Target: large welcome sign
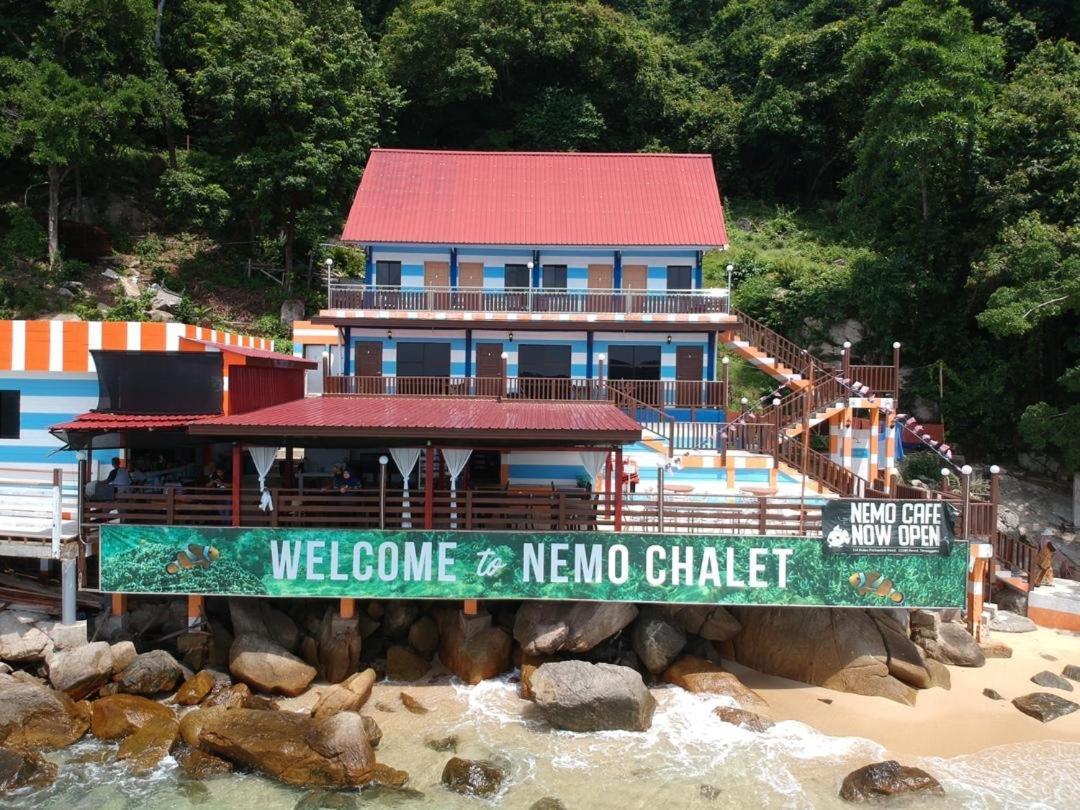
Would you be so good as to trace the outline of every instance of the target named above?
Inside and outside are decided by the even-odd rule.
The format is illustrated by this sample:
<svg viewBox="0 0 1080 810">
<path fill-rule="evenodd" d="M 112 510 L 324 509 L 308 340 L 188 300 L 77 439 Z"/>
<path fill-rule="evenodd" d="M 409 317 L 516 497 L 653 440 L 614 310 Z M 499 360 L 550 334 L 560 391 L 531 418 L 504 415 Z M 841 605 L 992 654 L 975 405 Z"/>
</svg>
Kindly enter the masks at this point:
<svg viewBox="0 0 1080 810">
<path fill-rule="evenodd" d="M 576 532 L 389 531 L 332 529 L 262 529 L 108 525 L 101 527 L 101 589 L 106 592 L 345 598 L 596 600 L 632 602 L 875 607 L 960 607 L 965 599 L 967 554 L 888 556 L 826 554 L 821 538 Z"/>
</svg>

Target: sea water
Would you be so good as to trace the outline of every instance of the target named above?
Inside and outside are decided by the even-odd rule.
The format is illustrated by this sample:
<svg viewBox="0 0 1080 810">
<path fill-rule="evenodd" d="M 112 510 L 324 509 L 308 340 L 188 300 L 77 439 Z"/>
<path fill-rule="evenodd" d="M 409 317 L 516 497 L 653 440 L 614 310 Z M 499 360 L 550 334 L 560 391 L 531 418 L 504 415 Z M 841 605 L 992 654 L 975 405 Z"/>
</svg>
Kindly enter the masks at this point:
<svg viewBox="0 0 1080 810">
<path fill-rule="evenodd" d="M 470 686 L 380 686 L 365 708 L 385 731 L 377 760 L 410 773 L 409 787 L 424 796 L 361 792 L 357 807 L 527 808 L 540 797 L 558 797 L 569 809 L 614 810 L 704 808 L 798 808 L 849 807 L 836 798 L 842 778 L 853 769 L 888 756 L 878 744 L 865 739 L 828 737 L 801 723 L 785 720 L 764 733 L 753 733 L 719 721 L 711 713 L 728 699 L 696 695 L 674 688 L 654 689 L 658 704 L 651 730 L 645 733 L 615 732 L 584 734 L 552 730 L 540 717 L 534 705 L 521 700 L 510 677 Z M 201 782 L 188 780 L 173 757 L 166 758 L 151 774 L 134 776 L 126 763 L 114 761 L 115 744 L 88 739 L 49 757 L 61 765 L 58 783 L 46 790 L 8 795 L 4 807 L 80 810 L 135 810 L 139 808 L 249 808 L 290 810 L 310 792 L 252 774 L 236 774 Z M 989 748 L 976 754 L 947 758 L 904 758 L 905 763 L 925 768 L 944 785 L 945 798 L 910 800 L 889 805 L 950 808 L 1077 807 L 1080 796 L 1080 744 L 1040 742 Z M 426 740 L 456 736 L 458 756 L 495 762 L 508 775 L 498 796 L 488 801 L 459 796 L 440 786 L 442 767 L 454 753 L 431 750 Z M 413 715 L 395 699 L 403 688 L 432 711 Z"/>
</svg>

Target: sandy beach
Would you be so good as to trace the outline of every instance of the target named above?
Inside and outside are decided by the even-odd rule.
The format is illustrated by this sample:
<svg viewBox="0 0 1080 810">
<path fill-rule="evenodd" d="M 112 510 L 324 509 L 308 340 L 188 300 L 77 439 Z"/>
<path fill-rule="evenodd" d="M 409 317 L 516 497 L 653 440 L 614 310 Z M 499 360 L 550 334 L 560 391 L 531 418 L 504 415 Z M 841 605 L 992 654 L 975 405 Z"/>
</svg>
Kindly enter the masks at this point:
<svg viewBox="0 0 1080 810">
<path fill-rule="evenodd" d="M 1044 724 L 1020 712 L 1009 702 L 1016 697 L 1040 690 L 1058 694 L 1080 703 L 1080 683 L 1069 693 L 1032 684 L 1029 678 L 1044 669 L 1059 674 L 1066 664 L 1080 664 L 1080 634 L 1041 628 L 1033 632 L 1018 634 L 995 633 L 992 638 L 1013 648 L 1012 659 L 989 659 L 982 668 L 949 667 L 952 685 L 949 691 L 938 689 L 920 690 L 915 708 L 885 699 L 842 693 L 752 671 L 730 661 L 724 664 L 769 702 L 774 720 L 799 720 L 829 736 L 854 736 L 872 739 L 897 756 L 934 756 L 949 757 L 976 752 L 989 747 L 1022 742 L 1052 741 L 1080 743 L 1080 711 Z M 981 693 L 986 687 L 997 691 L 1005 700 L 992 700 Z"/>
</svg>

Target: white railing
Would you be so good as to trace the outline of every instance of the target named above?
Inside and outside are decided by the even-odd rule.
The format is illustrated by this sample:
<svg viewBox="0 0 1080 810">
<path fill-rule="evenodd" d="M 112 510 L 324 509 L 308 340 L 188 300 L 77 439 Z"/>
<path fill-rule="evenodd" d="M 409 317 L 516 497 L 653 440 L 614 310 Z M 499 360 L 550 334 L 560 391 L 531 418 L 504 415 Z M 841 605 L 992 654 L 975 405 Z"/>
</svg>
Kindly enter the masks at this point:
<svg viewBox="0 0 1080 810">
<path fill-rule="evenodd" d="M 52 547 L 52 557 L 59 558 L 63 541 L 77 535 L 76 513 L 78 506 L 78 486 L 76 473 L 66 474 L 58 468 L 46 474 L 35 471 L 0 470 L 0 535 L 30 540 L 49 541 Z"/>
<path fill-rule="evenodd" d="M 329 286 L 329 309 L 371 310 L 510 312 L 593 313 L 670 314 L 699 313 L 729 313 L 728 291 L 723 288 L 666 291 L 615 289 L 474 288 L 373 286 L 360 283 L 338 283 Z"/>
</svg>

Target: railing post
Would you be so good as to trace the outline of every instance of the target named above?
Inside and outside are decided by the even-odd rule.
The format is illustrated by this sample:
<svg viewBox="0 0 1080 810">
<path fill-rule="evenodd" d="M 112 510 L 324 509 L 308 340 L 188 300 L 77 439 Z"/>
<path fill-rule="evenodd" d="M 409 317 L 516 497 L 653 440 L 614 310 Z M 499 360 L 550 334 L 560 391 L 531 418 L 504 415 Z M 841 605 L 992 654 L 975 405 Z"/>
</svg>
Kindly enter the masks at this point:
<svg viewBox="0 0 1080 810">
<path fill-rule="evenodd" d="M 767 502 L 767 498 L 763 496 L 758 496 L 758 533 L 761 535 L 765 535 L 767 530 L 767 513 L 766 508 Z"/>
<path fill-rule="evenodd" d="M 237 443 L 232 446 L 232 472 L 231 476 L 232 482 L 231 505 L 232 509 L 231 526 L 236 527 L 241 526 L 241 491 L 243 458 L 241 445 Z"/>
<path fill-rule="evenodd" d="M 657 504 L 658 526 L 658 532 L 662 534 L 664 531 L 664 478 L 665 468 L 663 464 L 657 464 Z"/>
<path fill-rule="evenodd" d="M 51 503 L 52 520 L 51 533 L 51 541 L 52 559 L 60 558 L 63 516 L 62 505 L 62 487 L 63 473 L 61 468 L 54 468 L 52 474 Z"/>
<path fill-rule="evenodd" d="M 615 449 L 615 477 L 616 481 L 615 492 L 614 515 L 614 531 L 618 532 L 622 532 L 623 513 L 623 451 L 621 445 Z"/>
<path fill-rule="evenodd" d="M 166 510 L 165 519 L 166 525 L 171 525 L 175 524 L 175 487 L 169 486 L 165 490 Z"/>
<path fill-rule="evenodd" d="M 841 368 L 842 374 L 845 378 L 850 379 L 851 351 L 851 347 L 852 345 L 850 341 L 844 341 L 841 356 Z"/>
<path fill-rule="evenodd" d="M 279 527 L 279 514 L 282 504 L 280 493 L 280 489 L 275 487 L 271 489 L 271 498 L 275 507 L 270 512 L 270 525 L 273 527 Z"/>
<path fill-rule="evenodd" d="M 430 531 L 433 527 L 433 507 L 434 491 L 433 474 L 434 448 L 429 444 L 425 449 L 424 509 L 424 528 Z"/>
<path fill-rule="evenodd" d="M 473 527 L 473 493 L 470 489 L 465 492 L 465 498 L 464 502 L 465 508 L 465 529 L 470 531 Z"/>
</svg>

